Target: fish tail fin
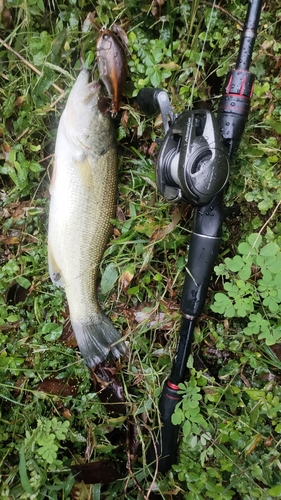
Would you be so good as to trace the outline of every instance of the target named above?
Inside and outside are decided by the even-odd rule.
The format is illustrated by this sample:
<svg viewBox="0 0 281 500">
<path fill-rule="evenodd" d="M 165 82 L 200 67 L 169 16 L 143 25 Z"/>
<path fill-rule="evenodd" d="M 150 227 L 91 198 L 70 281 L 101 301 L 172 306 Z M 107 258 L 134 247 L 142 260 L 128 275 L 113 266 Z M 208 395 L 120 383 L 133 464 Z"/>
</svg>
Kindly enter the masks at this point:
<svg viewBox="0 0 281 500">
<path fill-rule="evenodd" d="M 120 335 L 111 322 L 103 312 L 96 314 L 89 319 L 78 322 L 72 321 L 72 325 L 80 352 L 89 368 L 94 368 L 99 363 L 105 360 L 110 351 L 115 358 L 119 358 L 121 354 L 125 354 L 126 350 L 124 342 L 118 342 L 120 339 Z"/>
</svg>

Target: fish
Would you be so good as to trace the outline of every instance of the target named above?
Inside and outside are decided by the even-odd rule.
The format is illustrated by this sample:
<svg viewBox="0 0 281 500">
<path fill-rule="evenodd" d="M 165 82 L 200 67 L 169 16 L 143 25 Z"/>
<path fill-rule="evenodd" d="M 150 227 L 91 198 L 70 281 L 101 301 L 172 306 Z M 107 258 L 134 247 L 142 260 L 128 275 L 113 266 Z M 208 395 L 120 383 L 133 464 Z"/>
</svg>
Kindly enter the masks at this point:
<svg viewBox="0 0 281 500">
<path fill-rule="evenodd" d="M 70 319 L 80 352 L 89 368 L 94 368 L 106 358 L 110 352 L 116 359 L 126 352 L 125 344 L 120 339 L 120 334 L 100 307 L 97 294 L 100 264 L 112 231 L 111 219 L 115 217 L 117 190 L 117 145 L 112 117 L 99 111 L 100 84 L 96 81 L 89 82 L 89 70 L 82 69 L 71 91 L 60 119 L 56 138 L 54 167 L 50 187 L 50 199 L 48 237 L 48 253 L 49 273 L 52 281 L 55 285 L 64 287 L 70 311 Z"/>
<path fill-rule="evenodd" d="M 122 42 L 120 36 L 119 36 L 111 30 L 105 28 L 101 28 L 96 47 L 97 51 L 97 58 L 99 75 L 106 88 L 109 96 L 112 100 L 110 109 L 113 115 L 116 115 L 120 108 L 120 103 L 126 80 L 127 65 L 126 56 L 126 47 Z"/>
</svg>

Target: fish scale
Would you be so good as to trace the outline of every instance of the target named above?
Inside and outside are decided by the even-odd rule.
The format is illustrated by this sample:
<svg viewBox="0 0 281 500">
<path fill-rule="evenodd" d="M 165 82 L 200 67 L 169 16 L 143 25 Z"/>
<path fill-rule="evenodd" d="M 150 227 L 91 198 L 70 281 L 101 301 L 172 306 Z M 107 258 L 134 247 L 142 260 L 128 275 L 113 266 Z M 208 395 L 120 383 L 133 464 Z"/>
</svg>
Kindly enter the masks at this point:
<svg viewBox="0 0 281 500">
<path fill-rule="evenodd" d="M 89 74 L 87 70 L 82 70 L 70 93 L 58 127 L 55 152 L 55 166 L 50 190 L 51 196 L 49 219 L 48 244 L 49 268 L 52 281 L 59 286 L 64 286 L 69 307 L 71 321 L 80 351 L 89 367 L 93 367 L 105 359 L 110 351 L 116 358 L 125 352 L 125 345 L 119 341 L 120 335 L 110 321 L 102 311 L 98 301 L 97 290 L 100 264 L 112 230 L 110 219 L 114 218 L 117 187 L 117 148 L 113 124 L 110 117 L 98 110 L 99 87 L 95 81 L 88 84 Z"/>
</svg>

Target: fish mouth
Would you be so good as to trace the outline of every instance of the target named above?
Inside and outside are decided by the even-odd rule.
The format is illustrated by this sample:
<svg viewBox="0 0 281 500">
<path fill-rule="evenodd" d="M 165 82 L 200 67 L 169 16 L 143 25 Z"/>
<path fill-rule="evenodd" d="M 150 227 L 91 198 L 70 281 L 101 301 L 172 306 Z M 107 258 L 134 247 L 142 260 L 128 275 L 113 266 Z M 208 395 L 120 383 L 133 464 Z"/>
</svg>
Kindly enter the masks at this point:
<svg viewBox="0 0 281 500">
<path fill-rule="evenodd" d="M 86 85 L 81 91 L 83 97 L 82 98 L 85 103 L 93 101 L 93 102 L 97 102 L 99 97 L 101 85 L 100 84 L 97 80 L 94 80 L 90 82 L 86 84 Z"/>
<path fill-rule="evenodd" d="M 94 80 L 90 82 L 86 85 L 86 89 L 89 90 L 94 91 L 92 92 L 97 92 L 99 91 L 101 87 L 100 83 L 96 80 Z"/>
</svg>

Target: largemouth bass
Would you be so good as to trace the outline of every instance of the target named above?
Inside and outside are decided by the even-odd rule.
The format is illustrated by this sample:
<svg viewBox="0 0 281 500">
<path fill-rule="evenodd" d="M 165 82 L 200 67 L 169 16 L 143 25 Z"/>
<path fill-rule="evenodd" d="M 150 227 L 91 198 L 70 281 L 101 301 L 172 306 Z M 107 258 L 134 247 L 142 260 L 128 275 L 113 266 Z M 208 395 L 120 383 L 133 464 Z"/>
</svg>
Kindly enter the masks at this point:
<svg viewBox="0 0 281 500">
<path fill-rule="evenodd" d="M 97 288 L 100 263 L 112 230 L 110 219 L 115 216 L 115 209 L 117 185 L 117 149 L 115 135 L 111 118 L 98 110 L 100 87 L 96 81 L 89 83 L 89 71 L 82 70 L 70 93 L 59 123 L 55 149 L 55 161 L 50 190 L 51 197 L 49 218 L 48 247 L 49 273 L 53 283 L 59 286 L 64 286 L 69 307 L 71 322 L 80 351 L 88 366 L 93 367 L 105 359 L 110 351 L 116 359 L 125 352 L 124 344 L 119 341 L 120 335 L 101 309 L 97 297 Z"/>
</svg>

